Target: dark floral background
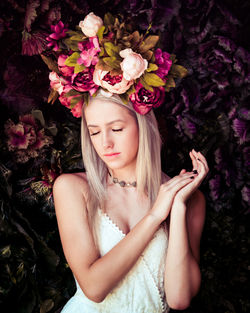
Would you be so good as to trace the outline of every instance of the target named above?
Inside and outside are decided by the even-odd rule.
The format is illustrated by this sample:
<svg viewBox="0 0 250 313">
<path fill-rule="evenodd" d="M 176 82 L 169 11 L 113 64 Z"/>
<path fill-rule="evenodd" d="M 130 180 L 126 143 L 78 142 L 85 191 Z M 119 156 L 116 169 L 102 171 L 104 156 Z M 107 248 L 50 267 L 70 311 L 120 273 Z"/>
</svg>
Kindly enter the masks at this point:
<svg viewBox="0 0 250 313">
<path fill-rule="evenodd" d="M 192 168 L 187 153 L 193 148 L 203 152 L 209 161 L 210 173 L 201 188 L 207 198 L 207 217 L 202 240 L 201 253 L 202 287 L 187 312 L 191 313 L 224 312 L 250 312 L 250 306 L 248 278 L 250 269 L 249 258 L 249 226 L 250 179 L 248 170 L 250 163 L 249 129 L 250 109 L 250 68 L 249 37 L 250 5 L 249 1 L 177 0 L 105 0 L 101 1 L 73 0 L 58 1 L 50 0 L 6 0 L 0 2 L 0 68 L 2 79 L 0 83 L 0 143 L 1 149 L 0 176 L 0 309 L 2 313 L 58 312 L 74 292 L 74 283 L 72 275 L 63 255 L 58 233 L 53 203 L 52 190 L 53 181 L 62 172 L 83 171 L 80 146 L 80 119 L 75 118 L 58 100 L 51 104 L 46 103 L 49 93 L 48 69 L 40 54 L 46 55 L 46 38 L 50 32 L 50 25 L 62 20 L 72 29 L 91 11 L 102 17 L 107 10 L 114 14 L 121 13 L 135 21 L 142 32 L 152 23 L 152 32 L 161 34 L 161 48 L 177 55 L 178 63 L 185 66 L 189 73 L 166 98 L 163 106 L 155 111 L 163 138 L 162 167 L 170 176 L 174 175 L 182 168 Z"/>
</svg>

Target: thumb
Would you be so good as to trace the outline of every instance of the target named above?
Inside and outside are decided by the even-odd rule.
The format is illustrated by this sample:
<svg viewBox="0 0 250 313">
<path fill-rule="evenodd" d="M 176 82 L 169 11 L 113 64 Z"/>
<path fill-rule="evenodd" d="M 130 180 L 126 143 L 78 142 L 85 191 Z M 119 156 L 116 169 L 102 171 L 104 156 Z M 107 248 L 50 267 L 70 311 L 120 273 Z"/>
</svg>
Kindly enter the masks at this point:
<svg viewBox="0 0 250 313">
<path fill-rule="evenodd" d="M 180 172 L 180 174 L 182 174 L 186 173 L 186 170 L 184 169 L 183 168 Z"/>
</svg>

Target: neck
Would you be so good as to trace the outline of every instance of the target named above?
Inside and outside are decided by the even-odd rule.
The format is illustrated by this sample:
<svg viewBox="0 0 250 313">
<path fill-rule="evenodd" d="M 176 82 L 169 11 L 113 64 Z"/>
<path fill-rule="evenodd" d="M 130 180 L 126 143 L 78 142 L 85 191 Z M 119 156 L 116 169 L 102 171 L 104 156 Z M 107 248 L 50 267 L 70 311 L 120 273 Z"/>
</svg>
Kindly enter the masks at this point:
<svg viewBox="0 0 250 313">
<path fill-rule="evenodd" d="M 116 177 L 120 182 L 122 180 L 127 181 L 136 181 L 135 169 L 127 170 L 114 170 L 108 169 L 108 170 L 112 177 Z"/>
<path fill-rule="evenodd" d="M 108 180 L 109 178 L 110 182 L 119 184 L 123 187 L 131 187 L 131 186 L 135 187 L 136 185 L 136 180 L 135 171 L 131 172 L 127 171 L 116 171 L 109 169 L 108 170 L 109 175 Z"/>
</svg>

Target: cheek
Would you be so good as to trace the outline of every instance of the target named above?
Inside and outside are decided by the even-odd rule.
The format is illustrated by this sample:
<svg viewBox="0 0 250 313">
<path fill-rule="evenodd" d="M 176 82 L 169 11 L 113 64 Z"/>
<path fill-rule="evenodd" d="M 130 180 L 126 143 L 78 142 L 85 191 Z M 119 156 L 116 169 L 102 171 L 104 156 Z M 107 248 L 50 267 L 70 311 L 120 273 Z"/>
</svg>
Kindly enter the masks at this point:
<svg viewBox="0 0 250 313">
<path fill-rule="evenodd" d="M 98 141 L 98 138 L 97 138 L 92 139 L 91 137 L 91 142 L 94 148 L 98 155 L 100 150 L 100 145 Z"/>
<path fill-rule="evenodd" d="M 137 127 L 136 127 L 132 129 L 131 130 L 127 140 L 127 146 L 130 147 L 131 147 L 131 152 L 134 151 L 132 152 L 136 152 L 138 151 L 139 139 L 139 133 Z"/>
</svg>

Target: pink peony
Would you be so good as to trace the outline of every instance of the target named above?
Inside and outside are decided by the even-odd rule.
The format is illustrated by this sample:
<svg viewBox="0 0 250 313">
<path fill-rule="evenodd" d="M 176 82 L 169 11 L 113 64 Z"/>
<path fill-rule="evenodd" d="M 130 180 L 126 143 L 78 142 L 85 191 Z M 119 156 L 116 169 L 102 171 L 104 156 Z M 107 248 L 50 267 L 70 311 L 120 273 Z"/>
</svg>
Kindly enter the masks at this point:
<svg viewBox="0 0 250 313">
<path fill-rule="evenodd" d="M 61 77 L 55 72 L 51 71 L 49 75 L 50 83 L 51 88 L 55 90 L 60 94 L 63 92 L 64 88 L 68 83 L 68 81 Z"/>
<path fill-rule="evenodd" d="M 79 117 L 81 117 L 82 113 L 82 107 L 84 102 L 83 101 L 83 97 L 81 97 L 77 103 L 72 108 L 71 104 L 71 100 L 74 98 L 79 97 L 79 95 L 76 95 L 67 97 L 66 95 L 71 89 L 71 87 L 70 86 L 66 86 L 64 89 L 63 93 L 60 95 L 59 100 L 61 103 L 63 105 L 71 110 L 72 115 L 78 118 Z"/>
<path fill-rule="evenodd" d="M 87 37 L 91 37 L 96 36 L 97 33 L 99 29 L 103 24 L 103 22 L 101 18 L 97 16 L 92 12 L 85 17 L 83 21 L 80 21 L 79 25 L 82 31 Z"/>
<path fill-rule="evenodd" d="M 78 102 L 71 110 L 72 115 L 77 118 L 81 117 L 82 116 L 82 112 L 83 102 L 82 100 Z"/>
<path fill-rule="evenodd" d="M 31 114 L 27 114 L 19 117 L 19 122 L 16 124 L 10 119 L 6 122 L 4 126 L 6 134 L 8 138 L 7 143 L 9 151 L 14 151 L 16 161 L 20 163 L 25 163 L 31 158 L 38 157 L 42 148 L 49 145 L 53 143 L 53 139 L 51 137 L 44 135 L 44 129 L 39 127 L 34 118 Z"/>
<path fill-rule="evenodd" d="M 118 94 L 122 94 L 126 92 L 134 82 L 133 80 L 129 81 L 124 78 L 122 74 L 113 76 L 110 75 L 108 71 L 96 70 L 95 69 L 93 76 L 93 81 L 94 81 L 96 85 L 100 86 L 105 89 L 112 93 Z"/>
<path fill-rule="evenodd" d="M 144 88 L 142 84 L 140 83 L 139 83 L 135 86 L 136 92 L 130 95 L 130 100 L 136 112 L 143 115 L 147 114 L 152 108 L 153 107 L 155 108 L 160 106 L 163 102 L 164 101 L 165 93 L 164 87 L 153 87 L 154 91 L 152 92 Z"/>
<path fill-rule="evenodd" d="M 72 67 L 70 67 L 66 65 L 65 66 L 65 62 L 68 57 L 68 55 L 62 55 L 64 54 L 60 55 L 59 54 L 58 61 L 58 67 L 61 73 L 65 76 L 71 76 L 73 74 L 74 70 L 74 68 Z"/>
<path fill-rule="evenodd" d="M 82 64 L 87 67 L 88 67 L 91 65 L 96 65 L 98 62 L 98 53 L 101 51 L 99 45 L 98 38 L 96 37 L 91 37 L 88 41 L 80 42 L 78 45 L 79 48 L 81 52 L 80 57 L 77 61 L 78 64 Z"/>
<path fill-rule="evenodd" d="M 97 91 L 98 87 L 93 80 L 93 76 L 94 68 L 93 66 L 86 68 L 81 72 L 73 74 L 71 78 L 71 84 L 72 88 L 76 90 L 81 92 L 85 92 L 87 91 L 89 92 L 91 96 Z"/>
<path fill-rule="evenodd" d="M 120 65 L 123 72 L 123 77 L 127 80 L 133 80 L 140 77 L 148 67 L 148 62 L 145 58 L 144 60 L 141 55 L 136 53 L 131 50 L 133 49 L 127 49 L 120 51 L 120 56 L 124 58 Z"/>
</svg>

